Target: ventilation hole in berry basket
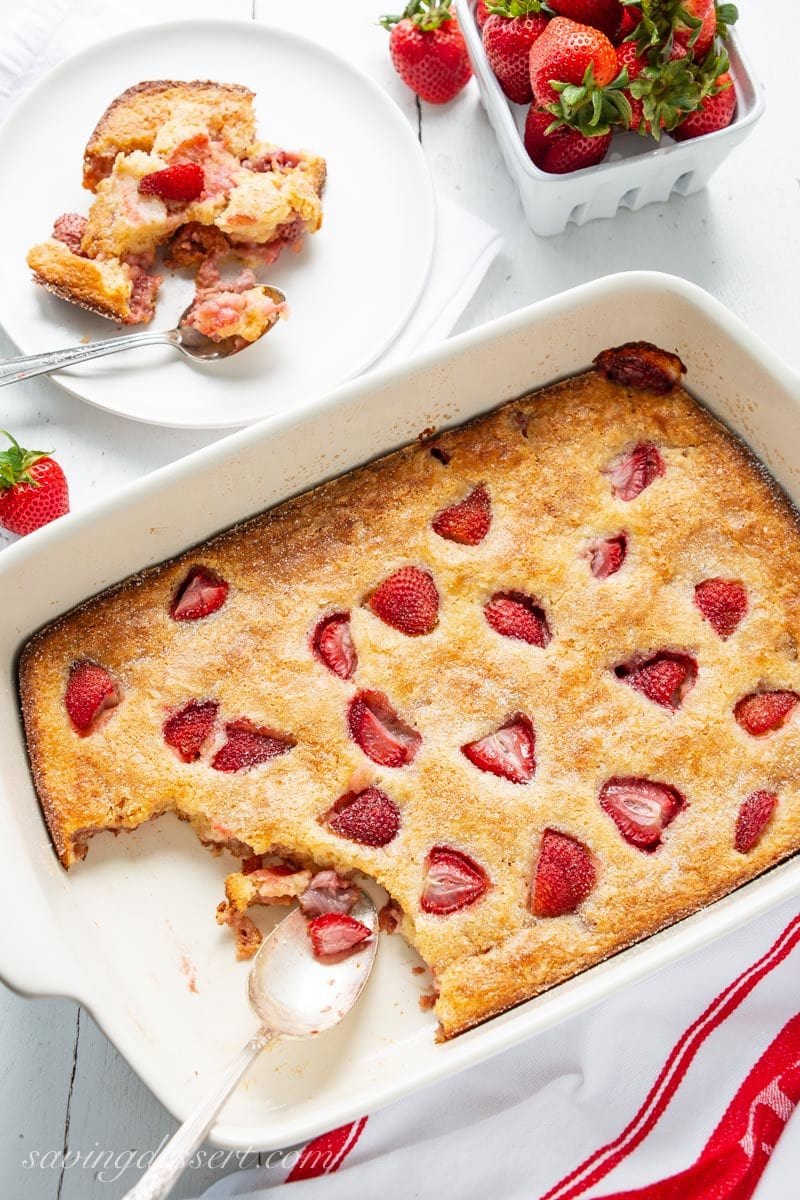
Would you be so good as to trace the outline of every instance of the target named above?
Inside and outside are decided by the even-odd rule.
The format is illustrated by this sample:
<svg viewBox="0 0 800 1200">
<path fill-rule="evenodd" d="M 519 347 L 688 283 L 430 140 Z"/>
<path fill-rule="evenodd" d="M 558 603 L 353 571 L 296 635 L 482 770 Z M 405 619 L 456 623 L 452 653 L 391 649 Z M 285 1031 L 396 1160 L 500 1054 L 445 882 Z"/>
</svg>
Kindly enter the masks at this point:
<svg viewBox="0 0 800 1200">
<path fill-rule="evenodd" d="M 639 201 L 641 193 L 641 188 L 637 187 L 628 190 L 622 197 L 620 201 L 620 207 L 628 209 L 635 212 L 639 206 Z"/>
<path fill-rule="evenodd" d="M 687 195 L 691 190 L 694 184 L 695 173 L 691 171 L 685 173 L 680 176 L 674 185 L 672 191 L 682 195 Z"/>
<path fill-rule="evenodd" d="M 568 222 L 573 222 L 579 226 L 583 225 L 586 221 L 588 217 L 589 204 L 585 202 L 573 207 L 569 215 Z"/>
</svg>

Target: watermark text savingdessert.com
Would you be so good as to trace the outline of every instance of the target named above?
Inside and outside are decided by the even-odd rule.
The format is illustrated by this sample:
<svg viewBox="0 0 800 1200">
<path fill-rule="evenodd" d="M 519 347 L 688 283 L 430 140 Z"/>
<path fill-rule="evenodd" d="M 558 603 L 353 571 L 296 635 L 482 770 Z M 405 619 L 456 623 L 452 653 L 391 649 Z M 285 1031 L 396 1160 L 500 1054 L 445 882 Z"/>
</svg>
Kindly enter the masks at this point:
<svg viewBox="0 0 800 1200">
<path fill-rule="evenodd" d="M 29 1171 L 44 1170 L 66 1171 L 84 1169 L 92 1172 L 98 1183 L 114 1183 L 129 1170 L 141 1171 L 149 1167 L 170 1139 L 167 1134 L 155 1149 L 140 1151 L 133 1149 L 117 1151 L 100 1148 L 98 1143 L 90 1150 L 30 1150 L 22 1161 L 22 1168 Z M 232 1167 L 240 1169 L 251 1167 L 291 1169 L 300 1157 L 301 1149 L 262 1151 L 250 1147 L 241 1150 L 199 1149 L 187 1165 L 187 1169 L 225 1170 Z M 321 1152 L 320 1167 L 325 1168 L 325 1152 Z"/>
</svg>

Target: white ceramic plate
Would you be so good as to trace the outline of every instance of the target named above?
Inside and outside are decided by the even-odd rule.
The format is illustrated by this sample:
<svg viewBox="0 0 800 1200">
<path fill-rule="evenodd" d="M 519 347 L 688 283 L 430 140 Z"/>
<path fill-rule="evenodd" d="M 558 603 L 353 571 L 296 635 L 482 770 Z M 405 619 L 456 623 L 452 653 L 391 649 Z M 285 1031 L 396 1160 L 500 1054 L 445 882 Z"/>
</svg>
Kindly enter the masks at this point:
<svg viewBox="0 0 800 1200">
<path fill-rule="evenodd" d="M 598 348 L 646 337 L 680 349 L 694 394 L 743 436 L 797 504 L 800 500 L 800 379 L 727 310 L 693 285 L 667 276 L 641 273 L 599 280 L 452 339 L 399 367 L 377 370 L 294 414 L 283 414 L 226 438 L 22 539 L 0 554 L 0 729 L 0 826 L 2 834 L 0 977 L 27 993 L 68 995 L 80 1000 L 159 1099 L 181 1120 L 204 1095 L 255 1026 L 244 995 L 247 964 L 234 962 L 229 932 L 216 926 L 213 914 L 234 859 L 205 853 L 189 827 L 168 816 L 117 839 L 105 834 L 92 841 L 87 860 L 65 874 L 52 851 L 31 780 L 19 718 L 14 662 L 20 647 L 37 627 L 110 583 L 202 540 L 216 530 L 414 439 L 422 428 L 469 420 L 495 405 L 586 367 Z M 708 908 L 446 1044 L 435 1044 L 435 1018 L 416 1003 L 429 978 L 411 973 L 416 958 L 401 937 L 384 937 L 366 993 L 337 1029 L 314 1041 L 282 1042 L 264 1053 L 228 1103 L 213 1140 L 234 1148 L 291 1146 L 521 1042 L 790 897 L 800 895 L 800 854 Z"/>
<path fill-rule="evenodd" d="M 161 425 L 214 428 L 247 424 L 322 392 L 362 371 L 389 345 L 405 323 L 425 284 L 433 249 L 435 209 L 431 183 L 420 146 L 398 109 L 371 80 L 325 49 L 286 32 L 250 22 L 196 20 L 146 27 L 97 44 L 60 65 L 19 105 L 0 133 L 3 179 L 17 183 L 0 189 L 0 225 L 15 232 L 5 260 L 0 301 L 0 322 L 23 353 L 39 352 L 111 335 L 117 327 L 52 296 L 33 284 L 24 258 L 29 246 L 48 237 L 55 217 L 65 210 L 87 211 L 91 197 L 81 186 L 82 151 L 95 124 L 110 101 L 132 84 L 149 79 L 213 79 L 244 84 L 255 92 L 260 136 L 289 147 L 308 148 L 327 157 L 329 172 L 323 230 L 307 240 L 299 256 L 288 252 L 269 272 L 269 280 L 285 290 L 293 314 L 257 346 L 222 364 L 203 366 L 188 363 L 168 348 L 146 348 L 59 373 L 53 378 L 69 391 L 99 407 L 135 419 Z M 192 297 L 192 280 L 167 273 L 153 326 L 169 328 Z"/>
</svg>

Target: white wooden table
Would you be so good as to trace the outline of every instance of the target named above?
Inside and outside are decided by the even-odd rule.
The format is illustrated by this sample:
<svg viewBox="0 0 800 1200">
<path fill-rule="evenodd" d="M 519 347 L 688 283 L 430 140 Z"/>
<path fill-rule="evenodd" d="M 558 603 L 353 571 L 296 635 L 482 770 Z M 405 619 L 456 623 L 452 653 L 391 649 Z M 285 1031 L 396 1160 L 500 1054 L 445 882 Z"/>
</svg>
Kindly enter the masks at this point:
<svg viewBox="0 0 800 1200">
<path fill-rule="evenodd" d="M 742 34 L 757 73 L 767 86 L 767 114 L 748 142 L 723 167 L 706 193 L 566 232 L 553 240 L 540 240 L 528 230 L 472 84 L 453 105 L 441 109 L 419 104 L 393 75 L 386 51 L 386 35 L 374 25 L 383 0 L 350 0 L 335 6 L 328 0 L 303 0 L 303 19 L 286 0 L 240 0 L 184 2 L 73 0 L 75 9 L 94 11 L 98 38 L 131 24 L 180 16 L 220 16 L 270 21 L 300 29 L 307 18 L 309 32 L 368 69 L 384 84 L 418 132 L 438 189 L 501 229 L 506 247 L 459 323 L 462 330 L 599 275 L 632 268 L 658 269 L 682 275 L 711 291 L 760 333 L 788 362 L 800 369 L 797 280 L 800 269 L 800 152 L 791 119 L 796 64 L 790 31 L 796 21 L 794 0 L 769 0 L 771 26 L 788 30 L 781 40 L 759 31 L 756 0 L 740 0 Z M 116 1200 L 135 1180 L 134 1168 L 115 1181 L 101 1181 L 89 1169 L 28 1167 L 32 1154 L 153 1149 L 175 1125 L 82 1010 L 69 1001 L 28 1001 L 0 989 L 0 1194 L 13 1200 Z M 0 392 L 0 426 L 12 429 L 23 443 L 55 447 L 70 479 L 74 509 L 209 442 L 215 435 L 152 429 L 98 412 L 74 400 L 45 378 Z M 67 24 L 43 25 L 40 60 L 51 63 L 77 47 Z M 187 1174 L 175 1197 L 196 1196 L 222 1172 L 204 1169 Z M 796 1120 L 775 1158 L 791 1156 L 800 1173 L 800 1132 Z M 762 1183 L 758 1199 L 781 1195 L 770 1186 L 771 1167 Z M 0 15 L 0 41 L 15 19 L 7 10 Z M 45 11 L 53 0 L 28 0 L 28 7 Z M 11 349 L 0 332 L 0 356 Z"/>
</svg>

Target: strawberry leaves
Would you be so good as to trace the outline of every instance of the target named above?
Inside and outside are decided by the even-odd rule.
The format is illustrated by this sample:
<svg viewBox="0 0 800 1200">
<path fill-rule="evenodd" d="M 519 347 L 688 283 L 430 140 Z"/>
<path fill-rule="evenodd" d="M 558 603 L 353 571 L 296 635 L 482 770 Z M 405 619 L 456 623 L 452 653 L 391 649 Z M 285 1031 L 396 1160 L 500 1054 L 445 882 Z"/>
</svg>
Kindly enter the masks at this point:
<svg viewBox="0 0 800 1200">
<path fill-rule="evenodd" d="M 0 452 L 0 492 L 11 489 L 19 484 L 25 483 L 32 487 L 39 487 L 39 482 L 31 472 L 30 468 L 38 461 L 49 456 L 52 451 L 43 451 L 29 450 L 22 448 L 13 436 L 5 430 L 0 431 L 11 443 L 10 447 Z"/>
<path fill-rule="evenodd" d="M 455 14 L 450 9 L 451 0 L 409 0 L 402 14 L 396 15 L 385 15 L 380 18 L 379 23 L 383 28 L 390 30 L 404 20 L 409 20 L 421 31 L 428 32 L 437 30 L 444 24 L 454 19 Z"/>
<path fill-rule="evenodd" d="M 558 95 L 558 99 L 546 107 L 555 117 L 547 132 L 552 132 L 565 125 L 588 137 L 605 136 L 615 128 L 629 129 L 632 119 L 631 106 L 626 94 L 630 82 L 627 69 L 623 68 L 612 82 L 600 88 L 595 81 L 594 68 L 590 62 L 580 85 L 551 80 L 551 86 Z"/>
</svg>

